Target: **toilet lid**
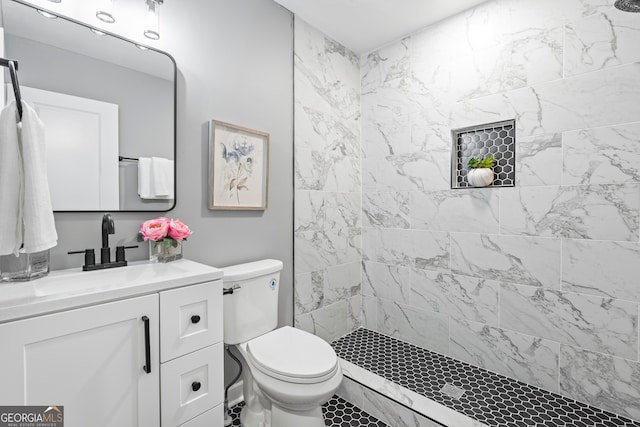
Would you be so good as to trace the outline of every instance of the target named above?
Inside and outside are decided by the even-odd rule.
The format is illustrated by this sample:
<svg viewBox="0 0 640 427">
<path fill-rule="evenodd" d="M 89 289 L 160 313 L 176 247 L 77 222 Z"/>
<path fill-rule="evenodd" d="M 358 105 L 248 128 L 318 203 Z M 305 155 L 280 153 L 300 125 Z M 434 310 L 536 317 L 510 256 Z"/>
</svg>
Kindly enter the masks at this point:
<svg viewBox="0 0 640 427">
<path fill-rule="evenodd" d="M 335 371 L 338 362 L 336 354 L 332 347 L 319 337 L 295 328 L 285 326 L 249 341 L 247 345 L 247 351 L 254 365 L 266 374 L 275 374 L 279 377 L 308 380 L 323 377 Z"/>
</svg>

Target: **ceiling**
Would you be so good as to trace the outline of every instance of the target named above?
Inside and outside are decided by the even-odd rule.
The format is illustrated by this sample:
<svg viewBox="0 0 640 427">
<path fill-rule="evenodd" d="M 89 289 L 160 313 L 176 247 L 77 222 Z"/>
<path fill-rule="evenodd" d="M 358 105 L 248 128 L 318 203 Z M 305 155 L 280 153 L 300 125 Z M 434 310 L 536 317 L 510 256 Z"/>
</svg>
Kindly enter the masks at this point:
<svg viewBox="0 0 640 427">
<path fill-rule="evenodd" d="M 438 21 L 468 9 L 486 1 L 487 0 L 319 0 L 274 0 L 311 25 L 358 54 L 367 53 L 389 42 L 394 41 Z"/>
<path fill-rule="evenodd" d="M 143 51 L 137 48 L 135 44 L 116 37 L 110 37 L 100 36 L 93 33 L 84 25 L 80 25 L 65 19 L 48 19 L 37 13 L 35 5 L 24 4 L 8 0 L 0 0 L 0 11 L 5 35 L 15 36 L 63 49 L 74 53 L 119 65 L 173 82 L 175 69 L 173 62 L 167 55 L 159 54 L 152 50 Z M 88 7 L 88 16 L 93 16 L 95 9 L 93 3 L 83 1 L 74 6 L 64 2 L 60 6 L 67 5 L 67 10 L 59 6 L 55 12 L 61 15 L 73 16 L 73 12 L 77 12 Z M 48 2 L 42 2 L 46 7 Z"/>
</svg>

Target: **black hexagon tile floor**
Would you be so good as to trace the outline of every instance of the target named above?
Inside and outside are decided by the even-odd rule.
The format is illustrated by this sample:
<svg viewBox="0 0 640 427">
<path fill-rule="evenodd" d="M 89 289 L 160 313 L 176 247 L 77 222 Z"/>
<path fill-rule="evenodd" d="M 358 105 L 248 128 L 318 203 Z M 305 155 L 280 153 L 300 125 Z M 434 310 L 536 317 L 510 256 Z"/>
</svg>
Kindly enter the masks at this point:
<svg viewBox="0 0 640 427">
<path fill-rule="evenodd" d="M 331 343 L 338 356 L 362 368 L 489 426 L 518 426 L 607 427 L 611 426 L 640 427 L 639 423 L 561 396 L 491 372 L 440 354 L 426 350 L 405 342 L 363 328 L 355 331 Z"/>
<path fill-rule="evenodd" d="M 322 408 L 323 413 L 326 426 L 337 427 L 391 427 L 375 418 L 352 404 L 337 396 L 333 396 Z M 241 426 L 240 419 L 240 412 L 244 404 L 242 403 L 231 408 L 232 426 Z"/>
</svg>

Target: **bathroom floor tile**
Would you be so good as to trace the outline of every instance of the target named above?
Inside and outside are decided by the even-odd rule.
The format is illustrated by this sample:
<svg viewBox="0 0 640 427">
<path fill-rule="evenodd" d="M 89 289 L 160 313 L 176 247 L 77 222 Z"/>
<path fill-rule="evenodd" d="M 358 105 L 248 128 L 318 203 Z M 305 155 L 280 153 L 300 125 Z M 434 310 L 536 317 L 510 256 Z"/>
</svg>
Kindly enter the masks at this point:
<svg viewBox="0 0 640 427">
<path fill-rule="evenodd" d="M 490 426 L 553 426 L 574 427 L 611 426 L 640 427 L 639 423 L 524 383 L 413 345 L 367 329 L 361 328 L 335 341 L 332 345 L 339 357 L 388 380 Z M 459 394 L 447 393 L 447 389 L 458 392 Z"/>
<path fill-rule="evenodd" d="M 380 421 L 352 404 L 337 396 L 333 396 L 327 403 L 323 405 L 322 409 L 325 420 L 325 425 L 331 427 L 389 427 L 388 425 Z M 240 421 L 240 412 L 245 403 L 241 403 L 231 408 L 231 414 L 233 421 L 231 426 L 241 426 Z"/>
</svg>

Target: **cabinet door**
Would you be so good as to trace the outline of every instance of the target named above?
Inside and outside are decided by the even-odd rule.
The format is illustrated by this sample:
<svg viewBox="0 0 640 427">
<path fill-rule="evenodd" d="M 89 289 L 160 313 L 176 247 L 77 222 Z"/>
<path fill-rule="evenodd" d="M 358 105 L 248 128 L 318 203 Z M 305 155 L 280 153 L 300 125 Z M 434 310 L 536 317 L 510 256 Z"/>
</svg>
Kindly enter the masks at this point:
<svg viewBox="0 0 640 427">
<path fill-rule="evenodd" d="M 183 424 L 179 427 L 224 427 L 224 405 L 220 404 L 214 408 Z"/>
<path fill-rule="evenodd" d="M 4 405 L 64 405 L 65 427 L 110 426 L 118 427 L 139 426 L 157 427 L 159 423 L 159 310 L 158 294 L 57 313 L 0 325 L 0 340 L 2 347 L 0 355 L 0 401 Z M 144 315 L 148 319 L 150 347 L 150 373 L 144 370 L 147 358 Z"/>
</svg>

